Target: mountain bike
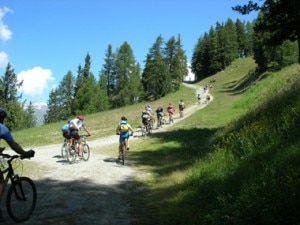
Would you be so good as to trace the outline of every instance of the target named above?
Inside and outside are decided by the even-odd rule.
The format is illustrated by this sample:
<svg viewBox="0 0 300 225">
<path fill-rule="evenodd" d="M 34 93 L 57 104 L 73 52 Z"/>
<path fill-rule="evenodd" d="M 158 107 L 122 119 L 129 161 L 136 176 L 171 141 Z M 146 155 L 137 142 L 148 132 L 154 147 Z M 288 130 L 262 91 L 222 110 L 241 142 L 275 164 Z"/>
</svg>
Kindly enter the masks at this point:
<svg viewBox="0 0 300 225">
<path fill-rule="evenodd" d="M 70 140 L 64 139 L 64 141 L 61 147 L 61 155 L 63 159 L 66 159 L 67 158 L 66 151 L 66 147 L 69 141 Z"/>
<path fill-rule="evenodd" d="M 73 137 L 71 140 L 71 144 L 67 143 L 66 147 L 65 148 L 66 153 L 66 157 L 69 163 L 71 164 L 75 162 L 79 157 L 79 145 L 77 141 Z M 88 144 L 87 143 L 86 138 L 90 135 L 80 135 L 82 143 L 82 158 L 84 161 L 88 161 L 90 156 L 90 149 Z"/>
<path fill-rule="evenodd" d="M 121 144 L 121 155 L 119 156 L 119 160 L 121 160 L 122 165 L 125 165 L 126 153 L 127 149 L 126 148 L 126 143 L 124 139 Z"/>
<path fill-rule="evenodd" d="M 170 113 L 169 114 L 169 124 L 174 123 L 173 115 Z"/>
<path fill-rule="evenodd" d="M 125 161 L 127 156 L 127 148 L 126 144 L 125 139 L 123 139 L 121 145 L 121 152 L 118 153 L 120 154 L 118 159 L 121 161 L 122 165 L 125 165 Z M 120 133 L 117 133 L 117 135 L 120 135 Z M 132 134 L 129 135 L 132 136 Z"/>
<path fill-rule="evenodd" d="M 6 174 L 5 179 L 3 176 L 4 184 L 2 192 L 0 194 L 0 200 L 1 200 L 9 181 L 10 180 L 11 185 L 8 190 L 6 198 L 6 205 L 7 211 L 12 220 L 16 222 L 22 222 L 27 220 L 32 214 L 35 208 L 37 200 L 37 192 L 36 187 L 33 181 L 28 177 L 22 177 L 15 173 L 12 162 L 14 162 L 19 159 L 23 161 L 24 157 L 20 155 L 12 155 L 0 153 L 1 160 L 0 163 L 1 170 L 3 175 Z"/>
<path fill-rule="evenodd" d="M 157 124 L 157 128 L 163 127 L 162 126 L 167 124 L 167 122 L 165 118 L 165 115 L 160 115 L 158 118 Z"/>
<path fill-rule="evenodd" d="M 155 122 L 155 118 L 153 117 L 152 117 L 149 122 L 149 123 L 151 130 L 152 131 L 154 127 Z"/>
<path fill-rule="evenodd" d="M 141 126 L 141 130 L 142 136 L 145 136 L 151 133 L 152 133 L 152 127 L 150 121 L 148 121 L 147 124 L 142 124 Z"/>
</svg>

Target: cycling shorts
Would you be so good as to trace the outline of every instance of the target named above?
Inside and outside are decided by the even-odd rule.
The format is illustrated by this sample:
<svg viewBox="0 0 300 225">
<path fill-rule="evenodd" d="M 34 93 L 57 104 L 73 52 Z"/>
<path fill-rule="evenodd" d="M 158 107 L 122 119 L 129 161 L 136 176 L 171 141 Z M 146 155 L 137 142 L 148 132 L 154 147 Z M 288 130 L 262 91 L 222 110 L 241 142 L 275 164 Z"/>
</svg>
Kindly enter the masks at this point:
<svg viewBox="0 0 300 225">
<path fill-rule="evenodd" d="M 119 143 L 120 142 L 121 143 L 125 141 L 127 139 L 129 139 L 129 132 L 123 132 L 125 133 L 120 133 Z"/>
</svg>

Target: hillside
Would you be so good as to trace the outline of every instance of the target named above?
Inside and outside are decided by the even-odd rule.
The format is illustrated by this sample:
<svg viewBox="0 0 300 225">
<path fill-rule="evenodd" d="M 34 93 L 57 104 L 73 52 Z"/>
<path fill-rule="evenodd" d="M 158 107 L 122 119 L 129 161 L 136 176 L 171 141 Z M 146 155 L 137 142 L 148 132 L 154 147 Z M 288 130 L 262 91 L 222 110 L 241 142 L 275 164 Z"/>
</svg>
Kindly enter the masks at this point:
<svg viewBox="0 0 300 225">
<path fill-rule="evenodd" d="M 138 160 L 141 164 L 141 169 L 151 175 L 138 179 L 136 185 L 145 187 L 144 191 L 133 197 L 136 206 L 133 211 L 141 217 L 135 224 L 244 224 L 299 224 L 300 168 L 299 132 L 300 118 L 300 88 L 299 79 L 300 69 L 299 65 L 294 65 L 277 72 L 269 72 L 262 74 L 256 74 L 252 62 L 247 59 L 243 59 L 235 62 L 224 71 L 215 75 L 216 80 L 212 92 L 215 100 L 204 109 L 198 112 L 179 124 L 167 134 L 162 134 L 140 146 L 140 152 L 135 154 L 137 158 L 149 159 L 145 161 Z M 205 84 L 209 80 L 203 80 L 198 85 Z M 140 202 L 143 197 L 147 200 Z"/>
<path fill-rule="evenodd" d="M 34 176 L 39 178 L 41 172 L 47 175 L 47 169 L 51 168 L 51 173 L 61 178 L 54 179 L 49 175 L 37 181 L 44 189 L 55 190 L 65 195 L 64 188 L 72 185 L 72 196 L 80 196 L 77 191 L 84 190 L 90 201 L 80 208 L 79 197 L 72 197 L 67 203 L 57 202 L 62 211 L 70 209 L 84 210 L 86 217 L 80 216 L 78 222 L 90 217 L 95 218 L 102 215 L 124 224 L 155 224 L 159 225 L 188 224 L 214 225 L 221 224 L 240 224 L 244 225 L 261 224 L 265 225 L 282 224 L 299 224 L 300 168 L 299 132 L 300 118 L 300 65 L 292 65 L 280 71 L 255 74 L 255 62 L 249 58 L 236 60 L 230 67 L 214 76 L 215 82 L 211 91 L 214 101 L 182 120 L 175 117 L 176 123 L 172 126 L 166 126 L 164 132 L 157 131 L 147 138 L 136 138 L 129 153 L 129 162 L 124 170 L 115 163 L 116 149 L 115 143 L 104 146 L 108 136 L 112 135 L 121 115 L 128 115 L 135 129 L 139 129 L 140 121 L 140 112 L 146 103 L 92 115 L 86 115 L 86 120 L 93 135 L 90 140 L 93 156 L 90 163 L 76 165 L 77 179 L 69 179 L 68 174 L 58 175 L 66 171 L 67 166 L 58 157 L 60 149 L 55 150 L 61 141 L 59 129 L 61 123 L 51 124 L 30 130 L 17 132 L 17 137 L 27 146 L 38 146 L 52 144 L 53 157 L 49 159 L 50 166 L 40 168 Z M 153 108 L 160 104 L 165 105 L 183 98 L 189 108 L 195 107 L 196 102 L 194 89 L 184 86 L 179 91 L 155 102 L 150 102 Z M 210 82 L 210 77 L 194 85 L 200 87 Z M 35 218 L 47 217 L 41 207 Z M 51 221 L 62 221 L 63 213 L 59 217 L 47 218 Z M 87 205 L 92 202 L 97 206 L 97 211 Z M 37 147 L 41 154 L 45 147 Z M 103 200 L 108 205 L 98 204 Z M 67 218 L 71 218 L 75 214 L 70 213 Z M 43 156 L 43 160 L 47 161 L 47 157 Z M 108 213 L 111 208 L 114 213 Z M 77 207 L 72 208 L 68 203 Z M 125 206 L 118 208 L 118 204 Z M 119 169 L 123 172 L 116 173 Z M 57 212 L 51 212 L 53 216 Z M 114 204 L 113 199 L 117 199 Z"/>
</svg>

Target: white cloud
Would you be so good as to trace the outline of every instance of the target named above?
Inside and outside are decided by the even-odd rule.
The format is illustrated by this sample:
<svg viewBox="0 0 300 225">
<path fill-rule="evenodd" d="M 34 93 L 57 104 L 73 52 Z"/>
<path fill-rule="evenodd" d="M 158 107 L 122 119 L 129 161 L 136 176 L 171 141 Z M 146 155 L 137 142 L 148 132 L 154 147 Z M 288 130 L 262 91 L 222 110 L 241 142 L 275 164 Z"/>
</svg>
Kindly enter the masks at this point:
<svg viewBox="0 0 300 225">
<path fill-rule="evenodd" d="M 3 68 L 5 68 L 7 65 L 9 61 L 8 56 L 5 52 L 1 51 L 3 52 L 0 52 L 0 69 Z"/>
<path fill-rule="evenodd" d="M 6 13 L 10 12 L 12 13 L 13 11 L 6 7 L 2 7 L 4 8 L 0 8 L 0 40 L 5 41 L 10 40 L 12 36 L 12 32 L 4 22 L 3 24 L 3 18 L 6 14 Z"/>
<path fill-rule="evenodd" d="M 48 87 L 48 83 L 52 81 L 54 81 L 54 77 L 52 75 L 52 71 L 48 69 L 44 69 L 40 67 L 33 67 L 35 68 L 29 70 L 20 72 L 17 76 L 19 82 L 23 80 L 23 84 L 20 88 L 19 91 L 24 92 L 24 94 L 30 95 L 34 97 L 42 95 L 44 91 L 46 91 Z"/>
</svg>

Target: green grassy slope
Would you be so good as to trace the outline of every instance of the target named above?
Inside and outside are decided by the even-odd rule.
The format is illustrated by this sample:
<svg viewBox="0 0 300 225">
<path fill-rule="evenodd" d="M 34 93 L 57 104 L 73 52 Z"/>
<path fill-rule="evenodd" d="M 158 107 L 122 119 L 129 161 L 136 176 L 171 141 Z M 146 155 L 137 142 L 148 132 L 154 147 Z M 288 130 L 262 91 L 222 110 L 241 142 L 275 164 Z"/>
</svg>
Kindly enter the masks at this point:
<svg viewBox="0 0 300 225">
<path fill-rule="evenodd" d="M 131 155 L 139 169 L 139 173 L 148 175 L 139 176 L 132 188 L 140 190 L 137 194 L 132 196 L 132 213 L 136 219 L 135 224 L 272 224 L 299 224 L 300 168 L 299 132 L 300 118 L 300 87 L 299 80 L 300 69 L 299 65 L 294 65 L 275 73 L 259 74 L 250 79 L 248 74 L 253 72 L 254 64 L 250 59 L 242 59 L 236 61 L 231 67 L 216 75 L 216 82 L 213 89 L 214 100 L 209 106 L 183 121 L 179 123 L 167 133 L 163 133 L 139 144 Z"/>
</svg>

